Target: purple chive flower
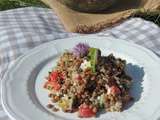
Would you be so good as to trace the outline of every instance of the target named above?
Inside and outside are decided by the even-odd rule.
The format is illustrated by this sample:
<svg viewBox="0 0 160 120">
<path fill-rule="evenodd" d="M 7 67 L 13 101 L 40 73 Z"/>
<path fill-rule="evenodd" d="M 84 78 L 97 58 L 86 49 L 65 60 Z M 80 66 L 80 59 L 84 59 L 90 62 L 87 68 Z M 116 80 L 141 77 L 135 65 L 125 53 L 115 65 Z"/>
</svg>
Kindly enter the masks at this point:
<svg viewBox="0 0 160 120">
<path fill-rule="evenodd" d="M 82 43 L 78 43 L 73 49 L 73 54 L 78 57 L 85 57 L 83 56 L 87 55 L 89 48 L 90 48 L 88 44 Z"/>
</svg>

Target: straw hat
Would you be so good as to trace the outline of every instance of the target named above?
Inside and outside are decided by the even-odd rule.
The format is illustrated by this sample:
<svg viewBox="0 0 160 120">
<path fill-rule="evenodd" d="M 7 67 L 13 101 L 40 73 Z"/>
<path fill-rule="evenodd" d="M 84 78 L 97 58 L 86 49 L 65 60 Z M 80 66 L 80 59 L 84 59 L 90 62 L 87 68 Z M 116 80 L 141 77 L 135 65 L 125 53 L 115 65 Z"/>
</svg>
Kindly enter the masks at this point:
<svg viewBox="0 0 160 120">
<path fill-rule="evenodd" d="M 102 13 L 86 13 L 80 12 L 73 10 L 62 4 L 57 0 L 41 0 L 53 9 L 59 17 L 60 19 L 67 31 L 71 32 L 88 33 L 97 32 L 107 27 L 110 27 L 126 19 L 136 12 L 137 10 L 142 9 L 153 11 L 159 9 L 160 11 L 160 0 L 119 0 L 120 2 L 116 4 L 109 9 L 105 11 Z"/>
</svg>

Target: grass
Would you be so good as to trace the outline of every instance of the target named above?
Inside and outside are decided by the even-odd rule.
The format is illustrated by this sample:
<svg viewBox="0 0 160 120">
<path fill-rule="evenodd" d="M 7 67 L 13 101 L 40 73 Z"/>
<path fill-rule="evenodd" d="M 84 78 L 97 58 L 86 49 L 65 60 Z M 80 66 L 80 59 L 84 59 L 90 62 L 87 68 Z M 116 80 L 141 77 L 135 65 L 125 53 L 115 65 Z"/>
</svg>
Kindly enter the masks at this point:
<svg viewBox="0 0 160 120">
<path fill-rule="evenodd" d="M 12 9 L 17 8 L 26 7 L 31 6 L 44 7 L 48 7 L 41 2 L 39 1 L 41 0 L 0 0 L 0 9 L 1 11 L 4 10 Z"/>
<path fill-rule="evenodd" d="M 41 2 L 39 1 L 41 0 L 0 0 L 0 9 L 1 11 L 4 10 L 12 9 L 17 8 L 32 6 L 41 7 L 48 7 Z M 146 20 L 152 21 L 153 22 L 160 26 L 160 10 L 158 11 L 152 12 L 139 10 L 136 14 L 133 15 L 133 17 L 140 17 Z"/>
<path fill-rule="evenodd" d="M 159 27 L 160 25 L 160 10 L 152 12 L 148 11 L 136 11 L 138 12 L 134 15 L 132 16 L 135 17 L 139 17 L 149 21 L 151 21 L 158 25 Z"/>
</svg>

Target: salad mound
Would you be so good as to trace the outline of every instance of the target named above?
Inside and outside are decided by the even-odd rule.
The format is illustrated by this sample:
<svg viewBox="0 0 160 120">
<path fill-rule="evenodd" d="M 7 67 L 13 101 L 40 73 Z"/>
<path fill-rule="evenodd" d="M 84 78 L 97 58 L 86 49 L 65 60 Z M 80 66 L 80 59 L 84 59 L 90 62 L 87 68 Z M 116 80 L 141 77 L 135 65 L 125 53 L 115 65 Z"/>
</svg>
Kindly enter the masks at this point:
<svg viewBox="0 0 160 120">
<path fill-rule="evenodd" d="M 52 109 L 53 111 L 57 111 L 60 109 L 65 112 L 78 112 L 78 116 L 86 118 L 87 117 L 92 117 L 96 116 L 98 112 L 104 110 L 107 112 L 119 112 L 123 110 L 124 106 L 134 99 L 129 93 L 130 88 L 132 84 L 132 78 L 128 75 L 127 75 L 125 71 L 126 61 L 119 58 L 116 58 L 111 54 L 107 56 L 102 56 L 100 49 L 94 48 L 88 45 L 83 43 L 79 43 L 72 49 L 74 50 L 64 52 L 58 61 L 56 66 L 48 75 L 44 87 L 45 89 L 49 90 L 49 96 L 53 104 L 48 104 L 48 108 Z M 55 105 L 58 106 L 59 107 L 55 107 Z"/>
</svg>

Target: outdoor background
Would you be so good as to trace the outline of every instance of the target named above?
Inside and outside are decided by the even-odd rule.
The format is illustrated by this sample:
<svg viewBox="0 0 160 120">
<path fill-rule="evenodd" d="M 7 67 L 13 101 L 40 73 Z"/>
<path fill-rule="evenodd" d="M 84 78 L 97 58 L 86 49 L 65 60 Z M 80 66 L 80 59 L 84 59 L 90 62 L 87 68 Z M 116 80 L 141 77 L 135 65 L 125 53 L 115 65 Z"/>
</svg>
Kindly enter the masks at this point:
<svg viewBox="0 0 160 120">
<path fill-rule="evenodd" d="M 26 7 L 30 6 L 43 7 L 48 7 L 41 2 L 39 1 L 41 0 L 0 0 L 0 8 L 1 12 L 3 10 L 13 9 L 15 8 Z M 133 17 L 140 17 L 150 21 L 152 21 L 158 25 L 160 26 L 160 11 L 152 12 L 145 11 L 141 10 L 140 10 L 136 13 L 138 14 L 133 15 Z"/>
</svg>

